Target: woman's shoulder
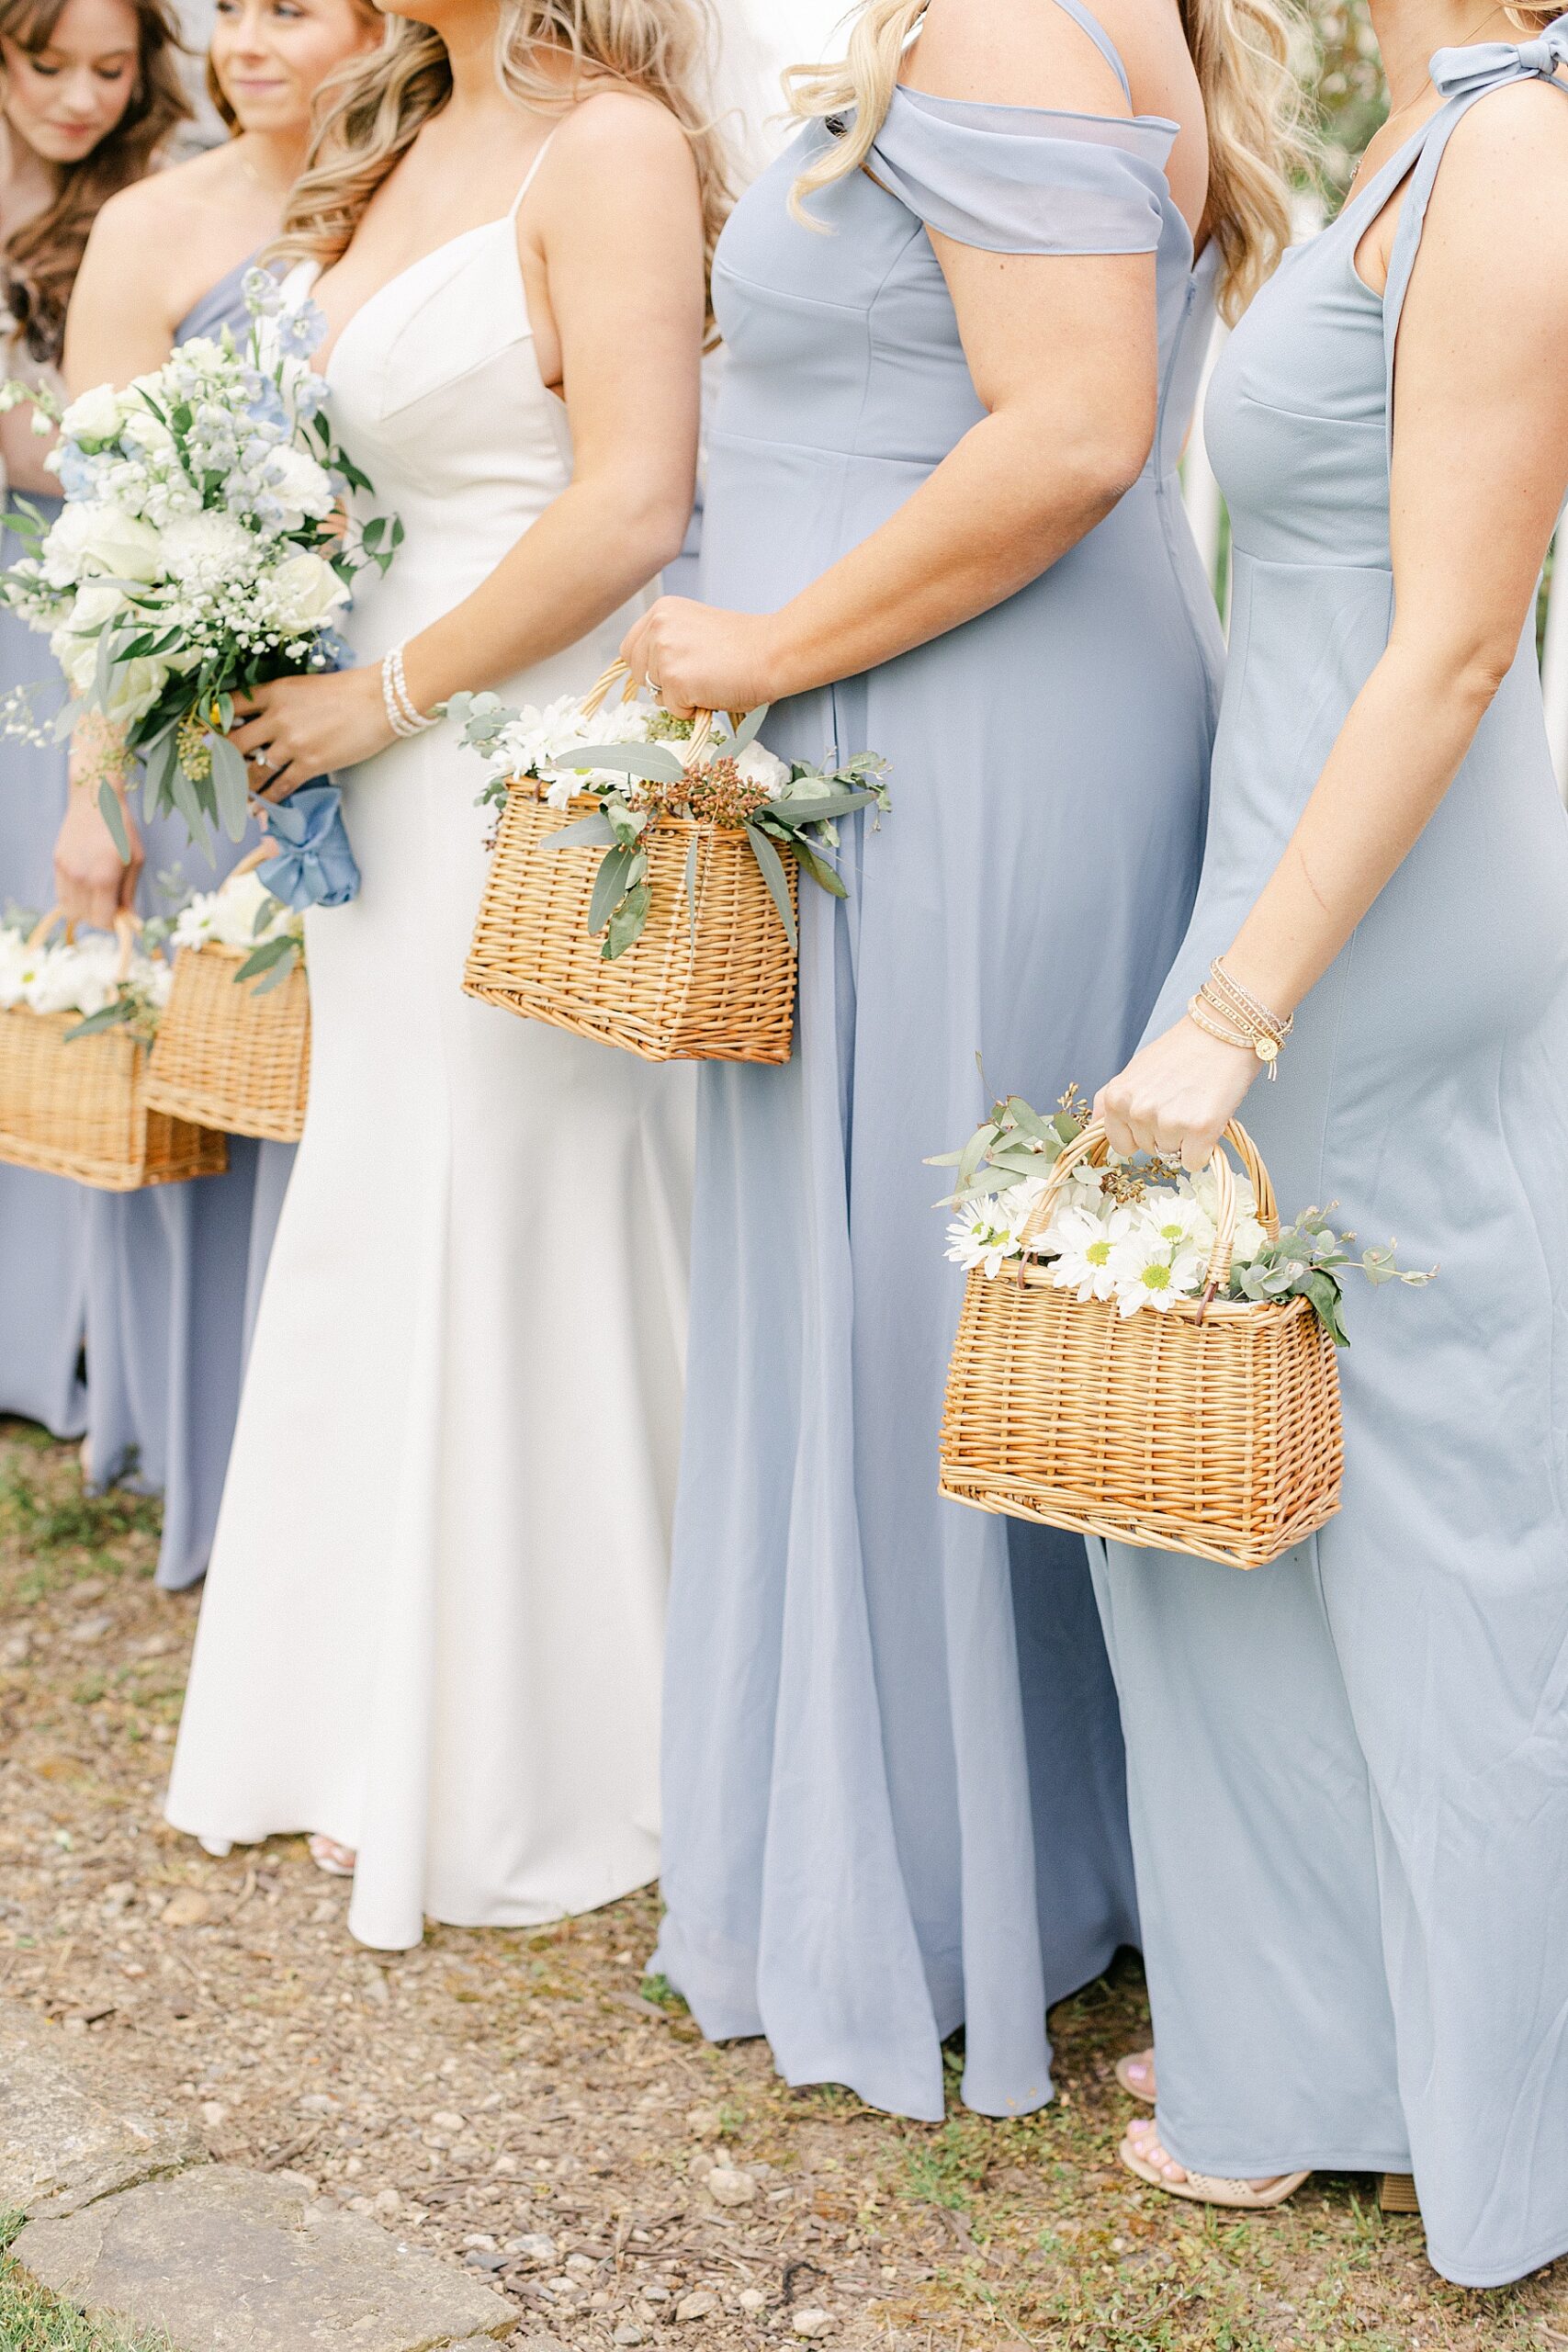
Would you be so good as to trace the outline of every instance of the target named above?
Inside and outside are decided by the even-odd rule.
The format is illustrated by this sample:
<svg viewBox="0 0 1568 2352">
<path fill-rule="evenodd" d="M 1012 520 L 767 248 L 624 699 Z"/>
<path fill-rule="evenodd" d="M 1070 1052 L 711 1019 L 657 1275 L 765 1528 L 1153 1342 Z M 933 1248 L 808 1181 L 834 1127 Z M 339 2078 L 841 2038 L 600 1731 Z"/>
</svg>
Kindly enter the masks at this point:
<svg viewBox="0 0 1568 2352">
<path fill-rule="evenodd" d="M 552 158 L 589 171 L 614 165 L 617 159 L 645 162 L 690 154 L 689 137 L 669 107 L 657 97 L 622 83 L 608 80 L 586 89 L 559 124 L 552 139 Z"/>
<path fill-rule="evenodd" d="M 147 241 L 175 234 L 184 239 L 209 232 L 215 206 L 220 206 L 232 181 L 232 162 L 224 149 L 216 149 L 155 171 L 115 192 L 103 203 L 95 220 L 91 243 L 100 258 L 110 254 L 118 266 L 130 266 L 142 275 L 158 268 L 161 249 Z"/>
</svg>

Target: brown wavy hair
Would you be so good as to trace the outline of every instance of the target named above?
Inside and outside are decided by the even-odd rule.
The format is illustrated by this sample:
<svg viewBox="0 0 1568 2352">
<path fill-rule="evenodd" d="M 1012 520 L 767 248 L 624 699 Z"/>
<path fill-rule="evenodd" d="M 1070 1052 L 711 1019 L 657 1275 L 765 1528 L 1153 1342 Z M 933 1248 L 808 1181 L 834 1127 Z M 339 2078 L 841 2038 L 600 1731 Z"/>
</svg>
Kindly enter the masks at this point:
<svg viewBox="0 0 1568 2352">
<path fill-rule="evenodd" d="M 1237 316 L 1292 242 L 1291 184 L 1311 165 L 1303 92 L 1291 60 L 1292 18 L 1279 0 L 1179 0 L 1182 24 L 1201 90 L 1207 119 L 1210 167 L 1206 217 L 1221 255 L 1220 308 L 1229 321 Z M 904 51 L 916 34 L 930 0 L 861 0 L 844 62 L 791 68 L 784 79 L 793 111 L 807 119 L 852 115 L 852 124 L 799 176 L 791 206 L 806 224 L 818 226 L 805 207 L 810 195 L 863 168 L 883 125 L 900 74 Z"/>
<path fill-rule="evenodd" d="M 179 61 L 184 52 L 169 0 L 128 0 L 138 24 L 138 72 L 130 100 L 118 122 L 80 163 L 56 167 L 51 202 L 0 244 L 0 281 L 7 306 L 35 361 L 58 363 L 63 341 L 65 314 L 91 228 L 102 205 L 119 189 L 145 176 L 172 131 L 193 113 L 180 76 Z M 0 38 L 34 55 L 49 48 L 68 0 L 0 0 Z"/>
<path fill-rule="evenodd" d="M 565 114 L 591 85 L 615 85 L 651 96 L 671 114 L 687 138 L 698 172 L 709 279 L 714 250 L 732 202 L 726 142 L 704 98 L 713 31 L 706 0 L 502 0 L 496 43 L 497 77 L 513 98 L 538 112 Z M 277 255 L 288 259 L 313 258 L 329 267 L 345 250 L 372 197 L 411 146 L 422 126 L 447 102 L 453 83 L 446 47 L 437 30 L 406 18 L 391 17 L 383 47 L 339 80 L 326 100 L 305 172 L 289 198 Z M 540 58 L 570 62 L 566 85 L 541 67 Z"/>
</svg>

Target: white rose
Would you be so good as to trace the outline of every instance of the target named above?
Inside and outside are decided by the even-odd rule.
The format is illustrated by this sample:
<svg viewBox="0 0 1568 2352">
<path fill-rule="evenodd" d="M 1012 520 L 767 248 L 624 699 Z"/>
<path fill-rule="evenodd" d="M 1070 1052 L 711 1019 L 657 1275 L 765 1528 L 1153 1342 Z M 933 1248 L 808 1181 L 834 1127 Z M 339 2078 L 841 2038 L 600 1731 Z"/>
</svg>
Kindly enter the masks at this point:
<svg viewBox="0 0 1568 2352">
<path fill-rule="evenodd" d="M 159 578 L 162 569 L 160 536 L 151 525 L 99 500 L 68 503 L 44 541 L 43 557 L 46 573 L 60 585 L 85 576 L 103 575 L 150 583 Z"/>
<path fill-rule="evenodd" d="M 109 687 L 102 707 L 105 716 L 115 724 L 129 728 L 146 716 L 157 701 L 170 675 L 165 662 L 145 657 L 118 664 L 110 677 Z"/>
<path fill-rule="evenodd" d="M 332 614 L 349 603 L 349 593 L 328 561 L 314 553 L 303 550 L 284 561 L 270 576 L 280 627 L 299 632 L 312 631 L 324 626 Z"/>
<path fill-rule="evenodd" d="M 143 405 L 131 406 L 122 423 L 118 437 L 124 446 L 152 457 L 167 457 L 175 450 L 175 437 L 166 422 Z"/>
<path fill-rule="evenodd" d="M 93 581 L 78 590 L 64 626 L 76 634 L 96 633 L 112 625 L 118 616 L 129 610 L 127 598 L 118 587 L 103 581 Z"/>
<path fill-rule="evenodd" d="M 84 696 L 92 685 L 98 658 L 98 647 L 96 639 L 79 637 L 68 628 L 60 628 L 51 636 L 50 648 L 73 694 Z"/>
<path fill-rule="evenodd" d="M 108 442 L 118 437 L 122 419 L 121 399 L 110 384 L 105 383 L 85 393 L 64 409 L 61 429 L 66 437 L 79 441 Z"/>
<path fill-rule="evenodd" d="M 785 763 L 754 741 L 740 755 L 737 763 L 742 781 L 765 789 L 771 797 L 775 797 L 790 781 L 791 770 Z"/>
<path fill-rule="evenodd" d="M 321 519 L 332 514 L 336 500 L 327 473 L 307 451 L 283 446 L 274 452 L 267 464 L 270 490 L 285 511 L 288 528 L 297 528 L 305 517 Z"/>
</svg>

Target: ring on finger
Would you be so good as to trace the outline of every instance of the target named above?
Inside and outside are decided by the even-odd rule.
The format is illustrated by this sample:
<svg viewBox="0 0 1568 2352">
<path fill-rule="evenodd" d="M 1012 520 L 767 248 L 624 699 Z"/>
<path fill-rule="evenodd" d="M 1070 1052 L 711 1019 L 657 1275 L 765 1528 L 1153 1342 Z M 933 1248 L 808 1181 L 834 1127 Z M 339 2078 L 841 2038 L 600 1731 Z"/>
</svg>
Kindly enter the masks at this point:
<svg viewBox="0 0 1568 2352">
<path fill-rule="evenodd" d="M 648 682 L 649 694 L 653 701 L 657 704 L 661 704 L 663 699 L 663 690 L 660 684 L 650 677 Z"/>
<path fill-rule="evenodd" d="M 258 749 L 250 755 L 253 764 L 265 769 L 270 765 L 265 750 Z"/>
</svg>

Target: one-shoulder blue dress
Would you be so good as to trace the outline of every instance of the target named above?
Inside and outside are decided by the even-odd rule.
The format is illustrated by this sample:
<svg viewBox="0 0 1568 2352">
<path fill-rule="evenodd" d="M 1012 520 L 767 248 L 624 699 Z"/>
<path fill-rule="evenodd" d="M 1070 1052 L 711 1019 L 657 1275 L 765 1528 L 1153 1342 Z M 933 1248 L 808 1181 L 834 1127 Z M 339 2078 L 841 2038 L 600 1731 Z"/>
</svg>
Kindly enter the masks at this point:
<svg viewBox="0 0 1568 2352">
<path fill-rule="evenodd" d="M 228 1174 L 128 1195 L 88 1194 L 86 1204 L 87 1476 L 96 1487 L 120 1482 L 164 1494 L 164 1525 L 157 1580 L 172 1589 L 190 1585 L 206 1571 L 230 1453 L 251 1325 L 296 1148 L 231 1136 Z M 165 912 L 170 902 L 158 877 L 177 874 L 188 888 L 211 890 L 248 845 L 217 838 L 210 858 L 193 846 L 180 819 L 165 817 L 142 825 L 146 861 L 137 903 L 144 916 Z M 239 340 L 249 328 L 242 282 L 254 263 L 248 258 L 227 274 L 197 302 L 175 332 L 176 344 L 231 328 Z"/>
<path fill-rule="evenodd" d="M 1212 315 L 1212 259 L 1199 266 L 1163 172 L 1177 125 L 946 101 L 906 88 L 896 94 L 870 166 L 810 200 L 825 234 L 791 218 L 789 188 L 832 127 L 811 126 L 741 201 L 720 243 L 716 300 L 728 359 L 709 448 L 703 594 L 728 608 L 777 608 L 894 514 L 983 415 L 929 230 L 998 253 L 1156 254 L 1160 390 L 1156 446 L 1141 480 L 1083 543 L 1002 606 L 870 674 L 775 708 L 764 738 L 786 756 L 874 748 L 892 759 L 893 812 L 844 829 L 845 903 L 803 889 L 797 1051 L 787 1069 L 703 1068 L 690 1370 L 667 1672 L 662 1968 L 712 2037 L 765 2034 L 790 2081 L 843 2081 L 874 2105 L 927 2119 L 943 2113 L 942 2040 L 965 2025 L 964 2098 L 997 2115 L 1035 2108 L 1050 2096 L 1046 2006 L 1091 1977 L 1136 1933 L 1117 1713 L 1081 1543 L 937 1500 L 938 1428 L 963 1277 L 944 1259 L 942 1178 L 923 1162 L 975 1126 L 989 1085 L 1050 1102 L 1071 1081 L 1098 1085 L 1134 1042 L 1181 938 L 1196 882 L 1221 650 L 1214 608 L 1181 508 L 1176 471 Z M 1104 33 L 1076 0 L 1063 1 L 1122 74 Z"/>
<path fill-rule="evenodd" d="M 1096 1575 L 1126 1722 L 1134 1849 L 1156 2039 L 1161 2140 L 1190 2170 L 1258 2178 L 1303 2168 L 1414 2172 L 1435 2267 L 1470 2288 L 1511 2281 L 1568 2248 L 1568 837 L 1549 753 L 1531 622 L 1451 787 L 1419 841 L 1301 1010 L 1275 1085 L 1256 1086 L 1244 1111 L 1288 1212 L 1337 1199 L 1339 1224 L 1440 1274 L 1428 1290 L 1358 1290 L 1348 1302 L 1344 1511 L 1283 1561 L 1252 1573 L 1113 1545 Z M 1430 196 L 1451 133 L 1490 92 L 1568 63 L 1568 16 L 1541 40 L 1439 51 L 1432 70 L 1448 100 L 1320 236 L 1290 254 L 1229 343 L 1208 402 L 1207 436 L 1235 529 L 1234 619 L 1201 897 L 1152 1030 L 1168 1027 L 1272 872 L 1358 694 L 1387 647 L 1394 599 L 1389 526 L 1390 393 L 1395 337 Z M 1383 297 L 1355 268 L 1360 238 L 1407 178 Z"/>
</svg>

